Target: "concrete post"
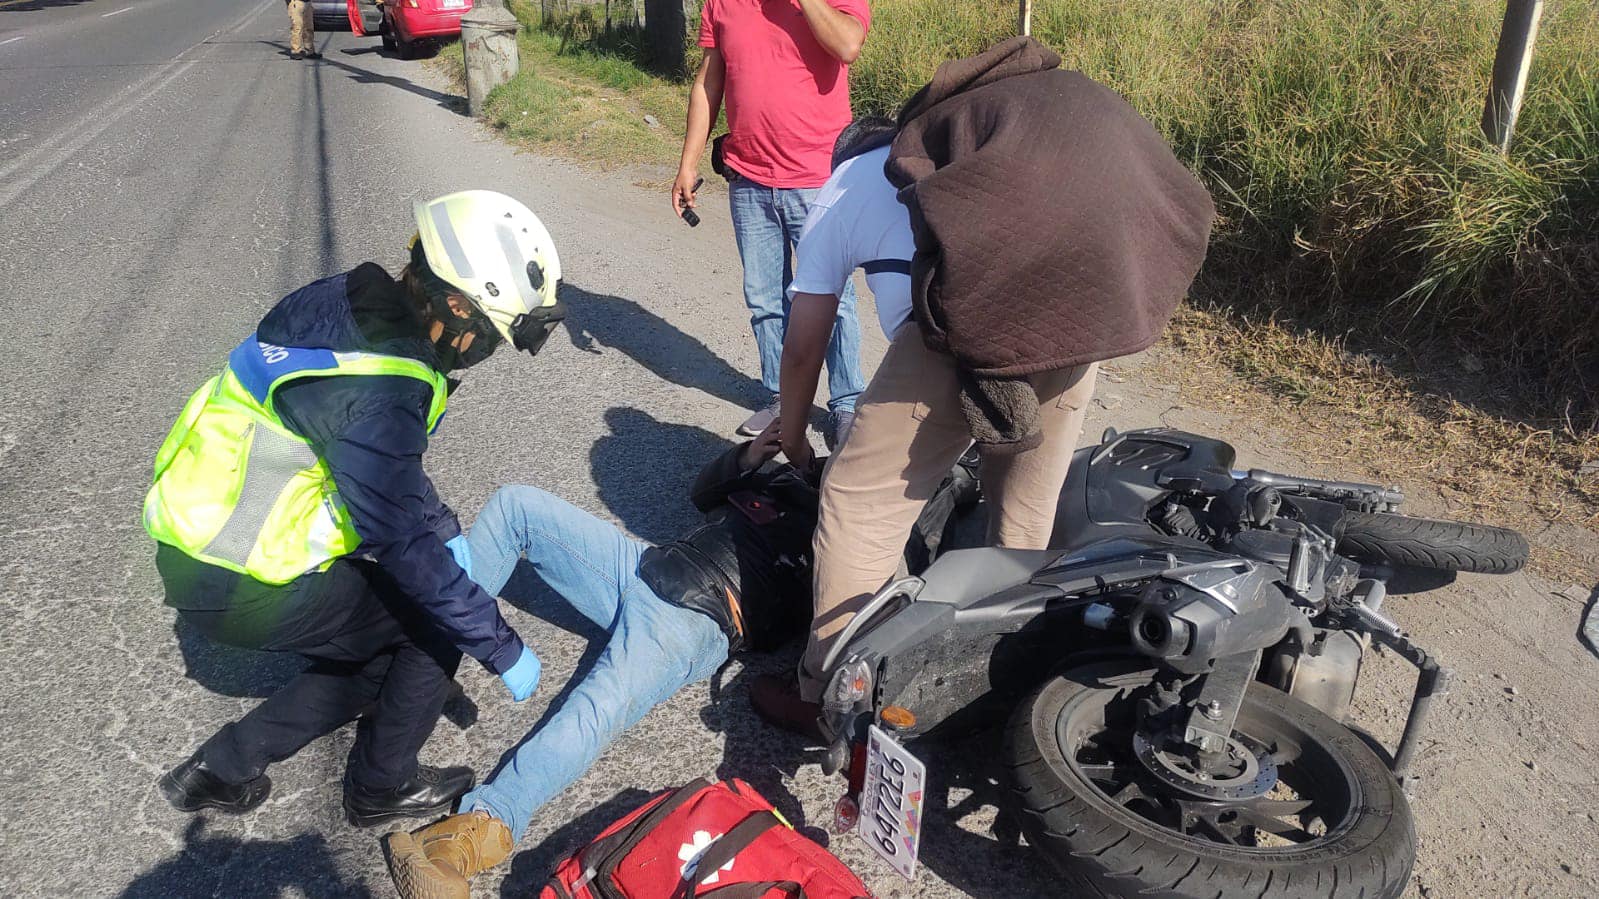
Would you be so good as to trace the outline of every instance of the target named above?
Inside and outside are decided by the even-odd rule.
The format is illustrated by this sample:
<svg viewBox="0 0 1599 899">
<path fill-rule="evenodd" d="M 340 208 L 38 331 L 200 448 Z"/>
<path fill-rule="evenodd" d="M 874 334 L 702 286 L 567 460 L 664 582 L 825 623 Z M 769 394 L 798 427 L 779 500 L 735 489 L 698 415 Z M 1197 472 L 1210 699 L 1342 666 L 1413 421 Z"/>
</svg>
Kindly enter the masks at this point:
<svg viewBox="0 0 1599 899">
<path fill-rule="evenodd" d="M 1507 154 L 1514 132 L 1526 86 L 1544 0 L 1508 0 L 1492 72 L 1492 79 L 1481 124 L 1484 135 L 1502 154 Z"/>
<path fill-rule="evenodd" d="M 510 80 L 519 71 L 519 51 L 516 36 L 520 26 L 515 16 L 504 7 L 501 0 L 478 0 L 461 21 L 461 35 L 469 111 L 474 118 L 480 116 L 487 96 L 493 88 Z"/>
</svg>

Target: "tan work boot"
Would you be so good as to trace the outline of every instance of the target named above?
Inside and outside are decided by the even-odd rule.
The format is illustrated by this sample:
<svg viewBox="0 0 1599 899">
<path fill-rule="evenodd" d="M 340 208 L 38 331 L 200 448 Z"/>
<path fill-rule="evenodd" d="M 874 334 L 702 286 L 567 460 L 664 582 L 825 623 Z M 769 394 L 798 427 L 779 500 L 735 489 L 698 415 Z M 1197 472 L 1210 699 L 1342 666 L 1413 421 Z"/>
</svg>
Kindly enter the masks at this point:
<svg viewBox="0 0 1599 899">
<path fill-rule="evenodd" d="M 481 810 L 453 815 L 415 831 L 391 833 L 384 838 L 385 856 L 392 879 L 402 899 L 470 899 L 470 877 L 504 862 L 513 848 L 511 832 L 505 823 Z"/>
</svg>

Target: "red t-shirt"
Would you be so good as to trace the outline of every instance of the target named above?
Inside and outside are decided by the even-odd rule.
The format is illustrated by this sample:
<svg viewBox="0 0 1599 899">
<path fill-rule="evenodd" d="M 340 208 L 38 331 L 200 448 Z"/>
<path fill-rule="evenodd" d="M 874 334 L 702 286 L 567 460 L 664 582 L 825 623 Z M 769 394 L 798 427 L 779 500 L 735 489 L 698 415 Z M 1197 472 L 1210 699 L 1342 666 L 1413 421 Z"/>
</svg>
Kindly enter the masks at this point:
<svg viewBox="0 0 1599 899">
<path fill-rule="evenodd" d="M 828 180 L 834 141 L 851 119 L 847 67 L 827 52 L 815 38 L 796 0 L 704 0 L 699 46 L 718 49 L 726 64 L 724 98 L 730 134 L 723 146 L 725 162 L 740 174 L 766 186 L 781 188 L 818 188 Z M 870 17 L 867 0 L 827 0 L 830 6 L 852 15 L 868 28 Z"/>
</svg>

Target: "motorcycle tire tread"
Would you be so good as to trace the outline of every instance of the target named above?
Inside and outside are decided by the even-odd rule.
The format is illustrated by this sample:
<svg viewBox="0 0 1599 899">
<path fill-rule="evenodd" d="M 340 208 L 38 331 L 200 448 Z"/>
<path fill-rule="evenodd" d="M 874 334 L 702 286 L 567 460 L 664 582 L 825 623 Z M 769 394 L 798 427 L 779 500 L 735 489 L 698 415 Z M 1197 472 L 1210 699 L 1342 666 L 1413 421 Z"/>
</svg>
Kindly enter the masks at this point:
<svg viewBox="0 0 1599 899">
<path fill-rule="evenodd" d="M 1397 897 L 1406 889 L 1414 859 L 1415 836 L 1408 809 L 1395 783 L 1388 840 L 1342 853 L 1333 852 L 1326 865 L 1305 863 L 1264 866 L 1239 863 L 1239 859 L 1178 850 L 1105 816 L 1074 791 L 1053 769 L 1034 736 L 1034 716 L 1064 706 L 1062 693 L 1084 688 L 1061 676 L 1047 682 L 1017 709 L 1007 728 L 1004 759 L 1013 791 L 1020 804 L 1022 830 L 1035 850 L 1041 851 L 1072 884 L 1066 895 L 1168 899 L 1215 899 L 1219 897 L 1249 896 L 1265 899 L 1323 897 L 1327 899 Z M 1262 700 L 1319 715 L 1314 709 L 1264 686 Z M 1358 752 L 1371 752 L 1352 733 Z M 1382 763 L 1373 756 L 1369 761 L 1379 769 Z"/>
<path fill-rule="evenodd" d="M 1516 531 L 1492 526 L 1414 517 L 1390 513 L 1348 512 L 1338 546 L 1339 553 L 1360 562 L 1383 563 L 1436 570 L 1504 574 L 1512 573 L 1524 566 L 1530 549 L 1524 537 Z"/>
</svg>

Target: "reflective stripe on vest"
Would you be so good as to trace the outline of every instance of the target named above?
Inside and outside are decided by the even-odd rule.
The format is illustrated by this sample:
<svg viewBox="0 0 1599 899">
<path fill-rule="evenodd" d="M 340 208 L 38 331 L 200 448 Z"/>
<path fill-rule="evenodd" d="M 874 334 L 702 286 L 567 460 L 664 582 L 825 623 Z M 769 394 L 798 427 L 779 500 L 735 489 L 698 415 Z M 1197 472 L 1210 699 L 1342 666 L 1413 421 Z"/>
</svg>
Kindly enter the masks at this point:
<svg viewBox="0 0 1599 899">
<path fill-rule="evenodd" d="M 284 584 L 308 572 L 324 569 L 335 559 L 353 552 L 360 542 L 325 463 L 317 457 L 307 441 L 286 428 L 274 409 L 275 391 L 290 381 L 311 377 L 375 375 L 414 377 L 429 384 L 433 393 L 426 424 L 431 434 L 445 411 L 448 390 L 445 377 L 421 361 L 388 355 L 280 347 L 259 342 L 252 335 L 230 354 L 228 366 L 191 397 L 157 454 L 154 483 L 145 500 L 144 525 L 153 538 L 182 550 L 193 558 L 243 573 L 267 584 Z"/>
</svg>

